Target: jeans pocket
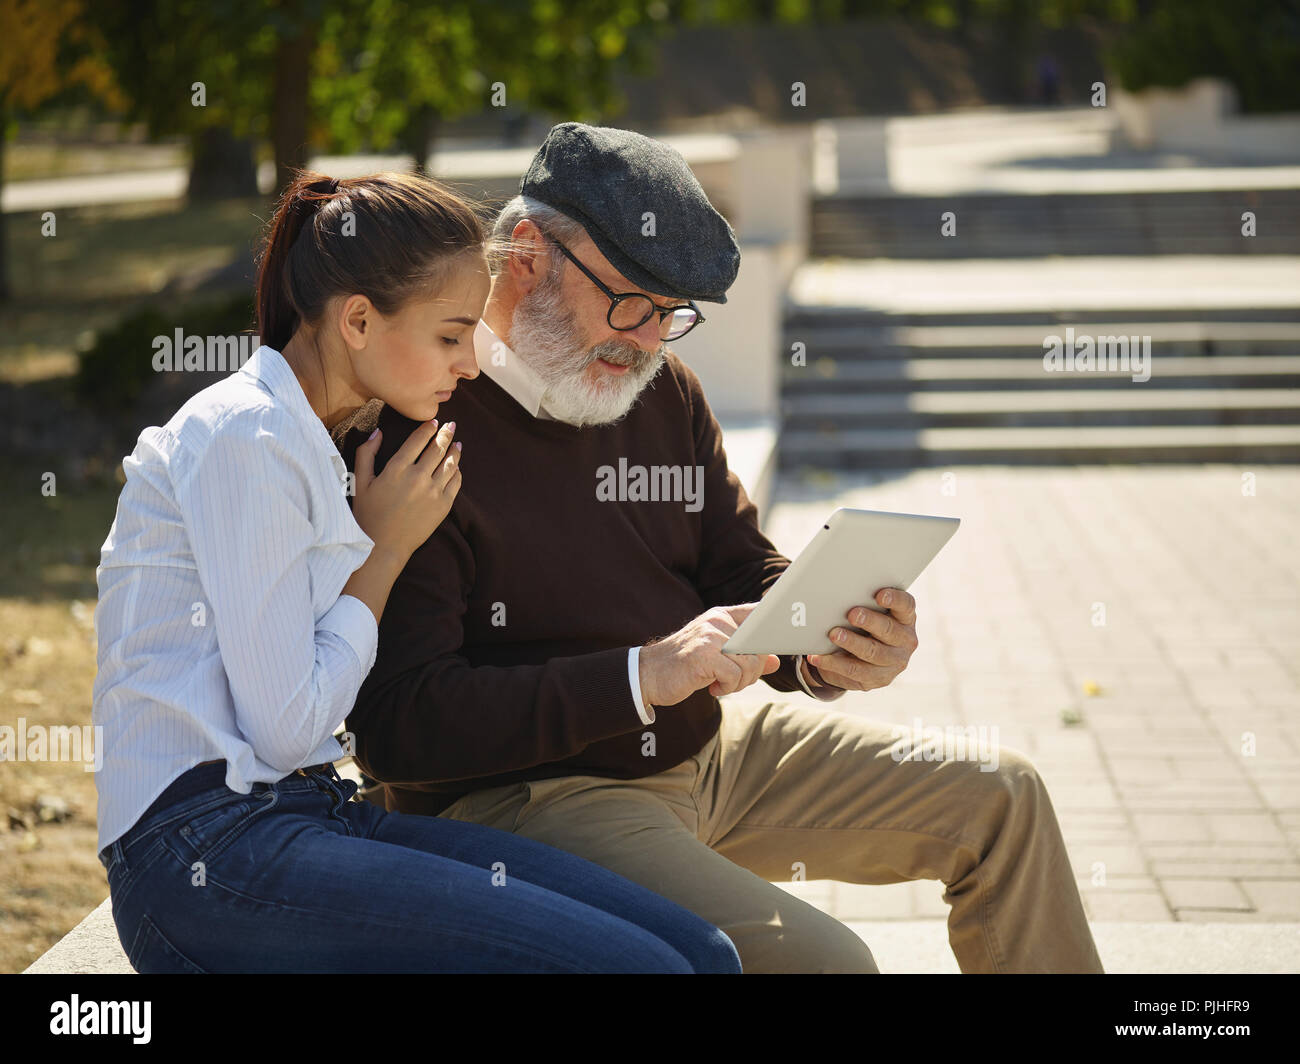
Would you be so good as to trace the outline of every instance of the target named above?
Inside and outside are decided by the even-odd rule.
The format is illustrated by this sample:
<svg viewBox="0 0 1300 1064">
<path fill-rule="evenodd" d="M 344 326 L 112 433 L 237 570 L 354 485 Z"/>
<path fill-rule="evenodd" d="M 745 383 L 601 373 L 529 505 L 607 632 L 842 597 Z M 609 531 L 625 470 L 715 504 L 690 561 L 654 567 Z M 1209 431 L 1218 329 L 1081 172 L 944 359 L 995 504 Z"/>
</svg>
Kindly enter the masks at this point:
<svg viewBox="0 0 1300 1064">
<path fill-rule="evenodd" d="M 139 974 L 205 974 L 205 970 L 175 947 L 157 928 L 146 913 L 142 917 L 128 954 L 128 960 L 132 968 Z"/>
<path fill-rule="evenodd" d="M 209 809 L 199 815 L 176 826 L 173 837 L 177 855 L 188 862 L 201 862 L 206 865 L 214 860 L 240 837 L 259 818 L 276 806 L 279 796 L 276 790 L 270 789 L 261 794 L 224 804 L 215 809 Z"/>
</svg>

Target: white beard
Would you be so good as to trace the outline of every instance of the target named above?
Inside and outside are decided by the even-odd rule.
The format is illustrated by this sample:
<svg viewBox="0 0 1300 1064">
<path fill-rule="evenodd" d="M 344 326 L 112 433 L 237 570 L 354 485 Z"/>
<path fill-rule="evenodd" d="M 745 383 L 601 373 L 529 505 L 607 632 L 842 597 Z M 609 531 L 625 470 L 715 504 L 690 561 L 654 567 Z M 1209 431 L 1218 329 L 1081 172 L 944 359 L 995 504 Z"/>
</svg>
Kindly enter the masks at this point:
<svg viewBox="0 0 1300 1064">
<path fill-rule="evenodd" d="M 628 342 L 611 340 L 582 351 L 575 313 L 563 303 L 557 278 L 549 278 L 521 299 L 516 307 L 508 339 L 511 349 L 541 377 L 544 386 L 541 407 L 554 419 L 579 427 L 609 424 L 624 418 L 644 388 L 663 366 L 666 347 L 662 342 L 655 352 L 647 354 Z M 592 366 L 600 357 L 616 364 L 631 364 L 627 373 L 611 378 Z"/>
</svg>

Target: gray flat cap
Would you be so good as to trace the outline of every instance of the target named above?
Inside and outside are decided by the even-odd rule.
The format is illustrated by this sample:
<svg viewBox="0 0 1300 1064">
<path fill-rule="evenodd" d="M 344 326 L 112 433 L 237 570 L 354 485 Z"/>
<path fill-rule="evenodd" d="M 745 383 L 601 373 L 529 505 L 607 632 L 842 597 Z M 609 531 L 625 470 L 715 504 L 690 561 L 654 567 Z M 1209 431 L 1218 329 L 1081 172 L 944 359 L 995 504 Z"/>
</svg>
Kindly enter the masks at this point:
<svg viewBox="0 0 1300 1064">
<path fill-rule="evenodd" d="M 713 207 L 680 153 L 664 143 L 627 130 L 568 122 L 552 127 L 520 183 L 520 194 L 543 202 L 580 223 L 609 262 L 635 286 L 666 297 L 726 303 L 725 293 L 737 277 L 740 255 L 733 229 Z M 643 235 L 646 211 L 654 213 L 654 235 Z"/>
</svg>

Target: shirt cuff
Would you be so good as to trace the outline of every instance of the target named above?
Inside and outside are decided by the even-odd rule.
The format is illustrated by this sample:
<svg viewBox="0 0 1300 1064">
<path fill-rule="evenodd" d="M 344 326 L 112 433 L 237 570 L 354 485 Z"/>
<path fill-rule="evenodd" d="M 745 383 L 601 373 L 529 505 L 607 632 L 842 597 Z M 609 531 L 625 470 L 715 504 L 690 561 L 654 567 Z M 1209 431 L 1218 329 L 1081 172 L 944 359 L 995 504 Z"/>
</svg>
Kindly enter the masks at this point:
<svg viewBox="0 0 1300 1064">
<path fill-rule="evenodd" d="M 795 672 L 801 686 L 810 696 L 818 700 L 827 702 L 836 700 L 845 694 L 844 689 L 830 685 L 824 685 L 812 690 L 802 675 L 800 667 L 804 659 L 804 655 L 797 655 L 795 659 Z M 810 669 L 814 668 L 809 664 Z"/>
<path fill-rule="evenodd" d="M 373 612 L 364 602 L 352 595 L 340 595 L 336 602 L 317 622 L 317 628 L 329 631 L 339 636 L 351 646 L 363 668 L 363 677 L 371 671 L 377 657 L 378 623 Z"/>
<path fill-rule="evenodd" d="M 803 673 L 804 655 L 800 654 L 795 656 L 795 675 L 803 691 L 811 697 L 817 698 L 806 681 Z"/>
<path fill-rule="evenodd" d="M 655 715 L 652 707 L 647 707 L 643 701 L 639 679 L 639 653 L 640 647 L 633 647 L 629 649 L 628 668 L 629 683 L 637 712 L 643 724 L 649 725 L 655 723 Z"/>
</svg>

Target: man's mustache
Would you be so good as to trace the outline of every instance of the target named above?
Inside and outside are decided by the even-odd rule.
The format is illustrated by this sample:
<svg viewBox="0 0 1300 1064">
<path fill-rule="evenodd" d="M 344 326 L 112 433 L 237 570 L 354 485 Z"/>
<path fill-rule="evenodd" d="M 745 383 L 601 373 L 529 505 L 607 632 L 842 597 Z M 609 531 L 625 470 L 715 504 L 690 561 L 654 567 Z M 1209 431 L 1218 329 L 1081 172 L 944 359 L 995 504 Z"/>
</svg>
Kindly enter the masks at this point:
<svg viewBox="0 0 1300 1064">
<path fill-rule="evenodd" d="M 663 350 L 663 344 L 653 352 L 646 352 L 636 346 L 610 341 L 598 345 L 590 349 L 584 362 L 584 369 L 600 359 L 615 365 L 623 365 L 638 369 L 642 368 L 657 359 Z"/>
</svg>

